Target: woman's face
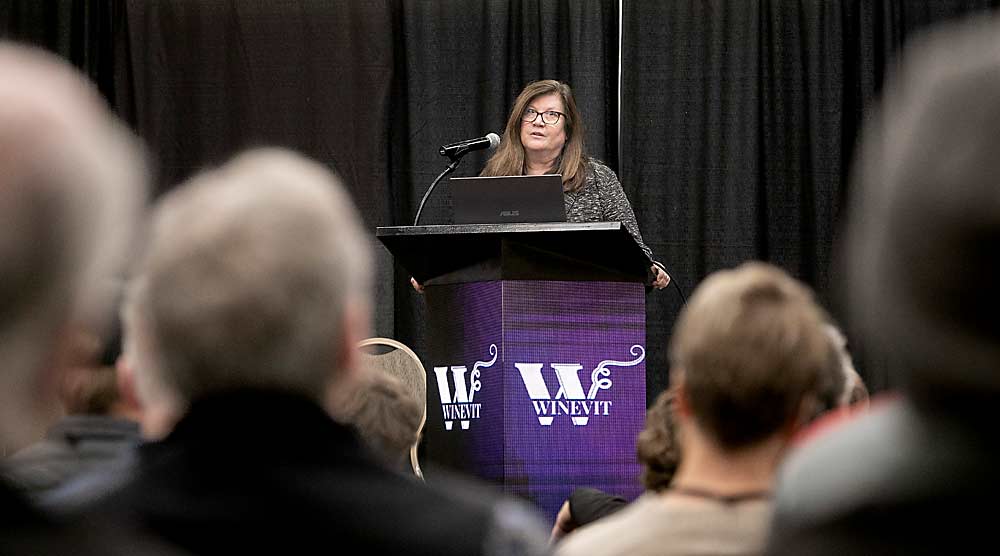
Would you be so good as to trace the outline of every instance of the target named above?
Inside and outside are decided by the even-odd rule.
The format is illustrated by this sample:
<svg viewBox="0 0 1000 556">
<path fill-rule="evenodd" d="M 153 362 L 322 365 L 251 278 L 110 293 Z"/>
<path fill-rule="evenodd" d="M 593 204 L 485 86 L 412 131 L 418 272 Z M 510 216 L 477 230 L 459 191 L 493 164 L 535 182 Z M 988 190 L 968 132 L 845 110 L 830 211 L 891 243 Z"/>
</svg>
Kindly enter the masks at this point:
<svg viewBox="0 0 1000 556">
<path fill-rule="evenodd" d="M 560 155 L 566 142 L 565 123 L 565 108 L 558 93 L 548 93 L 534 98 L 528 105 L 526 113 L 522 115 L 520 138 L 526 154 L 530 158 L 541 160 L 549 160 Z M 554 119 L 552 112 L 560 114 L 554 124 L 546 123 L 542 118 Z M 534 121 L 525 121 L 525 117 L 529 117 L 535 115 Z"/>
</svg>

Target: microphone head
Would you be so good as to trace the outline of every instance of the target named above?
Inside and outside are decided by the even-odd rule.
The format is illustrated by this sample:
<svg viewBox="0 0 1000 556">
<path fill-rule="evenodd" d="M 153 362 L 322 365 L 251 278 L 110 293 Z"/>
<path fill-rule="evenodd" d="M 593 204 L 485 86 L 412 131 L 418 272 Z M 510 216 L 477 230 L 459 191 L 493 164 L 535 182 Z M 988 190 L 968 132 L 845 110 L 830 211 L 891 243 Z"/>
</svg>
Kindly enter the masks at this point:
<svg viewBox="0 0 1000 556">
<path fill-rule="evenodd" d="M 487 134 L 486 138 L 488 139 L 490 144 L 489 149 L 494 149 L 499 146 L 501 140 L 499 136 L 495 133 L 491 133 Z"/>
</svg>

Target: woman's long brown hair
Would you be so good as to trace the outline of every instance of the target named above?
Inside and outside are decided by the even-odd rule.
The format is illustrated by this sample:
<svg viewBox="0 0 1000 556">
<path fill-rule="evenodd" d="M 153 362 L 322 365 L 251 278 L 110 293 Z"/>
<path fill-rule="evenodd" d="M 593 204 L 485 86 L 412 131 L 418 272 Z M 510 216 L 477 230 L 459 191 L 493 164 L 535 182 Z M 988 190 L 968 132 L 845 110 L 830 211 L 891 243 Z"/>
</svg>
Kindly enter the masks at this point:
<svg viewBox="0 0 1000 556">
<path fill-rule="evenodd" d="M 543 80 L 529 83 L 518 96 L 508 118 L 501 145 L 487 163 L 480 175 L 485 176 L 499 176 L 524 175 L 526 168 L 525 151 L 520 139 L 523 114 L 532 100 L 540 96 L 555 93 L 560 94 L 565 110 L 565 131 L 567 139 L 557 165 L 556 172 L 562 175 L 563 187 L 565 191 L 577 191 L 584 185 L 587 172 L 587 160 L 584 143 L 584 127 L 571 90 L 567 84 L 554 80 Z"/>
</svg>

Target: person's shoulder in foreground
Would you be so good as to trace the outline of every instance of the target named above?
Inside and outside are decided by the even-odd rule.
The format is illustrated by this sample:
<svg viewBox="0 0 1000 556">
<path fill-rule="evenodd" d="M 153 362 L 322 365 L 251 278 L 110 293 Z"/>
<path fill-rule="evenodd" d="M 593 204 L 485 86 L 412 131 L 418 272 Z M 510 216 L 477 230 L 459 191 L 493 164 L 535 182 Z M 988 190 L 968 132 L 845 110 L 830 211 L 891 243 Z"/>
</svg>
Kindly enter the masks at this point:
<svg viewBox="0 0 1000 556">
<path fill-rule="evenodd" d="M 432 486 L 384 467 L 364 448 L 351 429 L 329 419 L 322 409 L 305 399 L 275 393 L 243 391 L 216 396 L 198 401 L 165 439 L 143 446 L 129 481 L 83 507 L 84 515 L 110 515 L 117 520 L 137 519 L 171 544 L 196 555 L 226 552 L 292 551 L 296 553 L 319 553 L 335 548 L 342 553 L 389 554 L 545 554 L 548 549 L 545 534 L 537 517 L 522 506 L 462 482 L 442 479 Z M 271 414 L 253 416 L 252 410 L 269 406 Z"/>
<path fill-rule="evenodd" d="M 40 555 L 53 556 L 62 555 L 85 556 L 166 556 L 184 554 L 173 547 L 169 547 L 149 537 L 136 533 L 140 529 L 135 525 L 98 516 L 76 519 L 54 519 L 40 512 L 6 485 L 0 482 L 0 555 Z"/>
<path fill-rule="evenodd" d="M 542 555 L 551 553 L 547 531 L 544 530 L 543 521 L 534 507 L 520 500 L 506 496 L 497 488 L 481 481 L 428 463 L 424 467 L 428 482 L 426 486 L 461 505 L 482 508 L 487 508 L 488 518 L 482 553 L 490 555 Z"/>
<path fill-rule="evenodd" d="M 875 404 L 869 414 L 827 432 L 794 452 L 780 471 L 768 554 L 835 554 L 940 553 L 955 550 L 971 541 L 967 531 L 989 531 L 992 514 L 982 510 L 1000 496 L 1000 475 L 995 471 L 1000 459 L 992 449 L 994 440 L 947 418 L 929 417 L 905 398 L 898 397 Z"/>
<path fill-rule="evenodd" d="M 766 528 L 771 512 L 770 502 L 766 498 L 730 503 L 713 500 L 698 500 L 666 497 L 659 493 L 647 493 L 619 512 L 569 534 L 556 550 L 557 556 L 608 555 L 651 556 L 657 555 L 708 554 L 750 555 L 759 553 L 765 542 Z"/>
<path fill-rule="evenodd" d="M 6 463 L 8 467 L 4 472 L 10 480 L 33 496 L 42 496 L 86 472 L 98 469 L 116 459 L 139 442 L 139 425 L 134 421 L 106 416 L 82 415 L 70 415 L 60 421 L 48 431 L 46 439 L 11 456 Z"/>
</svg>

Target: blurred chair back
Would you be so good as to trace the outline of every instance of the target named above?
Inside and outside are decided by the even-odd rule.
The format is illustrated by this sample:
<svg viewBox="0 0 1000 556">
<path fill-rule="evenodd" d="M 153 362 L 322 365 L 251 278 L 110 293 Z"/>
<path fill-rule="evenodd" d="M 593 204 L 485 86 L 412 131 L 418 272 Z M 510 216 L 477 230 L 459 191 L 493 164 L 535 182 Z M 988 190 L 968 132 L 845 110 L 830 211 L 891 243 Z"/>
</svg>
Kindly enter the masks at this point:
<svg viewBox="0 0 1000 556">
<path fill-rule="evenodd" d="M 413 472 L 417 477 L 423 479 L 417 452 L 421 434 L 426 420 L 426 371 L 418 356 L 406 345 L 395 340 L 377 337 L 364 340 L 358 344 L 361 354 L 361 365 L 369 370 L 388 374 L 399 380 L 418 403 L 422 411 L 417 434 L 417 440 L 410 449 L 410 461 Z"/>
</svg>

